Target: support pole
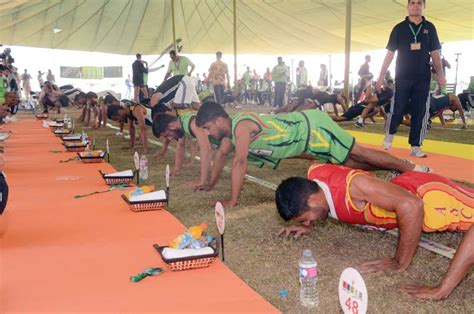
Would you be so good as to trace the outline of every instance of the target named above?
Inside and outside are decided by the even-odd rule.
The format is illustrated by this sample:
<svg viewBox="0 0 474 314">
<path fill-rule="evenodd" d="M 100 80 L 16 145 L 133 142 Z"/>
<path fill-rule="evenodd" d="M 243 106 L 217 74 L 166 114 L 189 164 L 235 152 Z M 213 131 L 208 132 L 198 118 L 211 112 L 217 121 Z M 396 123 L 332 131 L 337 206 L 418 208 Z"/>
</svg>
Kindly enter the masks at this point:
<svg viewBox="0 0 474 314">
<path fill-rule="evenodd" d="M 332 87 L 332 56 L 333 55 L 329 54 L 329 66 L 328 81 L 329 87 Z"/>
<path fill-rule="evenodd" d="M 237 0 L 233 0 L 233 44 L 234 52 L 233 50 L 234 56 L 234 86 L 237 91 L 237 10 L 237 6 L 236 4 Z"/>
<path fill-rule="evenodd" d="M 346 18 L 345 41 L 345 59 L 344 82 L 344 95 L 345 95 L 348 100 L 349 98 L 349 78 L 350 64 L 351 42 L 351 26 L 352 4 L 352 0 L 346 0 Z"/>
<path fill-rule="evenodd" d="M 171 0 L 171 4 L 172 20 L 172 24 L 173 42 L 173 50 L 177 51 L 176 40 L 176 34 L 175 17 L 175 0 Z"/>
</svg>

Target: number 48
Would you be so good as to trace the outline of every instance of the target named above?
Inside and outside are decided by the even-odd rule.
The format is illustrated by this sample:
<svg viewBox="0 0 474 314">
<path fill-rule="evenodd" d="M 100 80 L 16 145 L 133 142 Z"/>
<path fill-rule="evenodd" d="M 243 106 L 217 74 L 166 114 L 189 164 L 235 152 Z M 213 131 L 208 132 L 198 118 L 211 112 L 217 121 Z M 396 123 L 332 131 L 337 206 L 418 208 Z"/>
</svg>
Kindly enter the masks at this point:
<svg viewBox="0 0 474 314">
<path fill-rule="evenodd" d="M 346 305 L 348 310 L 351 311 L 352 311 L 353 314 L 358 314 L 358 304 L 356 300 L 352 300 L 352 304 L 351 302 L 351 298 L 350 297 L 346 300 L 345 305 Z"/>
</svg>

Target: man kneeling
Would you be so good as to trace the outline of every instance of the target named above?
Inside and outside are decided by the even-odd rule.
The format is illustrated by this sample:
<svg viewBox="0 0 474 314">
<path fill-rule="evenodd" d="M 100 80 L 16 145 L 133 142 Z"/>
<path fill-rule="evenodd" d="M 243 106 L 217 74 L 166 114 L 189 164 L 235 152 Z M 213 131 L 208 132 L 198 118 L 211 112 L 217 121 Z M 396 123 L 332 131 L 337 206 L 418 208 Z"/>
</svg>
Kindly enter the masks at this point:
<svg viewBox="0 0 474 314">
<path fill-rule="evenodd" d="M 399 228 L 400 235 L 395 256 L 365 263 L 358 268 L 362 272 L 387 271 L 402 271 L 408 268 L 415 253 L 421 232 L 450 231 L 466 231 L 471 229 L 466 237 L 472 238 L 474 219 L 474 190 L 462 186 L 435 174 L 415 172 L 406 172 L 386 182 L 373 176 L 366 172 L 337 165 L 314 165 L 309 168 L 307 179 L 295 177 L 284 180 L 278 187 L 276 193 L 276 203 L 279 214 L 285 221 L 294 220 L 301 225 L 284 228 L 280 233 L 300 235 L 309 233 L 312 223 L 330 216 L 344 223 L 387 229 Z M 460 246 L 451 266 L 436 295 L 429 298 L 438 299 L 446 298 L 467 273 L 474 262 L 474 250 L 467 244 Z M 420 292 L 412 287 L 405 289 L 416 296 Z"/>
</svg>

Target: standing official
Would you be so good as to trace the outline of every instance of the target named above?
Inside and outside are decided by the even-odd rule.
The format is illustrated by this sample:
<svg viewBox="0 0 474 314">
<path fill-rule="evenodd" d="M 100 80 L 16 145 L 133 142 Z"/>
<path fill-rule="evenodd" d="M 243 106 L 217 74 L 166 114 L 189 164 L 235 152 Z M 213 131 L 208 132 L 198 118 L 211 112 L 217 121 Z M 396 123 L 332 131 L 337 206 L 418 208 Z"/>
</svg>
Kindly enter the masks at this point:
<svg viewBox="0 0 474 314">
<path fill-rule="evenodd" d="M 423 13 L 425 6 L 425 0 L 408 0 L 408 17 L 393 28 L 387 47 L 387 52 L 376 86 L 377 91 L 380 92 L 386 72 L 393 59 L 395 51 L 399 51 L 396 62 L 396 76 L 395 97 L 391 104 L 385 128 L 386 133 L 384 143 L 385 150 L 390 148 L 395 134 L 406 113 L 410 113 L 412 121 L 409 138 L 409 143 L 411 147 L 411 155 L 418 157 L 426 157 L 421 148 L 423 140 L 426 134 L 429 115 L 430 58 L 431 57 L 437 73 L 439 73 L 438 82 L 441 87 L 445 87 L 446 82 L 442 68 L 440 54 L 441 47 L 435 26 L 424 18 Z"/>
</svg>

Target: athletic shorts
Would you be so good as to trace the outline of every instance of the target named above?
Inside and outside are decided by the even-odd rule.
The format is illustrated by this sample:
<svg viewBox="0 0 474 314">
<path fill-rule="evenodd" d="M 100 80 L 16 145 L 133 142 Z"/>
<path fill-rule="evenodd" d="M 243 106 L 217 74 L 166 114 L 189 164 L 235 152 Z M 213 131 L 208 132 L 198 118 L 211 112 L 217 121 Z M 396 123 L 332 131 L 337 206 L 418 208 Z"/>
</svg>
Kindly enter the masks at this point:
<svg viewBox="0 0 474 314">
<path fill-rule="evenodd" d="M 349 121 L 361 115 L 364 109 L 368 105 L 358 104 L 356 105 L 351 107 L 341 116 L 345 118 L 346 118 L 347 121 Z"/>
<path fill-rule="evenodd" d="M 335 94 L 329 94 L 325 92 L 317 92 L 314 96 L 313 98 L 317 100 L 321 105 L 328 103 L 336 104 L 337 102 L 337 95 Z"/>
<path fill-rule="evenodd" d="M 180 82 L 177 84 L 179 85 L 174 98 L 173 102 L 176 104 L 190 104 L 194 102 L 200 103 L 200 101 L 195 88 L 194 83 L 192 78 L 188 76 L 184 76 Z"/>
<path fill-rule="evenodd" d="M 304 153 L 308 154 L 314 157 L 318 160 L 323 163 L 329 162 L 335 164 L 344 164 L 348 159 L 351 151 L 355 143 L 354 137 L 344 130 L 325 113 L 318 110 L 306 110 L 302 112 L 306 119 L 309 126 L 308 135 L 308 139 Z"/>
<path fill-rule="evenodd" d="M 442 231 L 467 231 L 474 223 L 474 189 L 469 188 L 456 183 L 448 179 L 435 174 L 415 172 L 411 171 L 405 173 L 390 180 L 390 182 L 410 191 L 423 200 L 424 206 L 424 216 L 423 231 L 427 232 Z"/>
<path fill-rule="evenodd" d="M 449 97 L 446 95 L 431 95 L 430 98 L 430 109 L 429 109 L 431 117 L 437 115 L 441 112 L 445 110 L 449 105 Z"/>
</svg>

